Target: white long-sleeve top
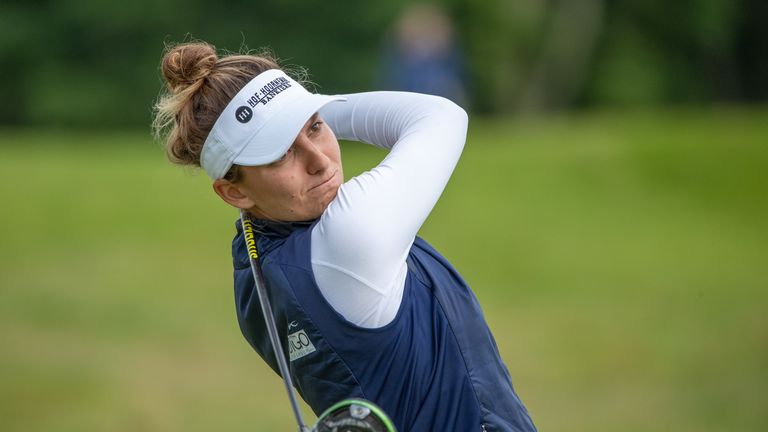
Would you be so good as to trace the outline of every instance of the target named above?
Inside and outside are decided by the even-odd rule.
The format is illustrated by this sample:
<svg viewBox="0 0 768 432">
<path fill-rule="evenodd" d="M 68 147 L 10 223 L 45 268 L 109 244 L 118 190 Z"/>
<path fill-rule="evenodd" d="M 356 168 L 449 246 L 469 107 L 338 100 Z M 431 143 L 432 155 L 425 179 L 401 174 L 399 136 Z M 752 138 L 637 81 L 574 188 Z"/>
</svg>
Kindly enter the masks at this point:
<svg viewBox="0 0 768 432">
<path fill-rule="evenodd" d="M 436 203 L 457 163 L 465 142 L 468 119 L 464 110 L 446 99 L 419 94 L 398 92 L 373 92 L 345 95 L 347 102 L 329 104 L 320 111 L 321 117 L 340 139 L 359 141 L 390 150 L 382 162 L 374 168 L 351 179 L 340 186 L 336 198 L 330 203 L 311 233 L 311 261 L 315 279 L 322 294 L 332 307 L 348 321 L 361 327 L 374 328 L 384 326 L 394 319 L 401 303 L 407 271 L 406 258 L 417 233 Z"/>
</svg>

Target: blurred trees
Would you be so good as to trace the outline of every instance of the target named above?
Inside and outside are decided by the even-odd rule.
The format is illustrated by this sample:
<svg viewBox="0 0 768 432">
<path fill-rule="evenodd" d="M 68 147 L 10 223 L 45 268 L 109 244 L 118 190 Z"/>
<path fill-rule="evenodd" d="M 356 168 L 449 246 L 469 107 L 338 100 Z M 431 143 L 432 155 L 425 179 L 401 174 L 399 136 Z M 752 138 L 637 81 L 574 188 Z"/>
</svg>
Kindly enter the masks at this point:
<svg viewBox="0 0 768 432">
<path fill-rule="evenodd" d="M 94 0 L 4 0 L 0 5 L 0 78 L 3 102 L 0 106 L 0 124 L 99 127 L 148 125 L 153 101 L 161 87 L 158 66 L 164 42 L 180 42 L 190 35 L 234 52 L 246 45 L 252 48 L 269 47 L 285 61 L 307 67 L 322 93 L 371 90 L 383 38 L 406 1 L 394 0 L 386 2 L 283 0 L 213 2 L 200 0 L 105 2 Z M 768 97 L 768 29 L 763 23 L 768 19 L 768 4 L 763 0 L 549 0 L 445 0 L 440 2 L 453 18 L 466 53 L 473 83 L 471 89 L 473 108 L 486 112 L 563 109 L 574 107 L 612 105 L 765 101 Z"/>
<path fill-rule="evenodd" d="M 477 84 L 476 101 L 479 108 L 492 111 L 516 109 L 532 110 L 569 108 L 574 106 L 755 101 L 765 101 L 768 97 L 768 30 L 764 23 L 768 18 L 768 3 L 762 0 L 681 0 L 673 2 L 658 0 L 517 0 L 459 0 L 454 3 L 466 39 Z"/>
</svg>

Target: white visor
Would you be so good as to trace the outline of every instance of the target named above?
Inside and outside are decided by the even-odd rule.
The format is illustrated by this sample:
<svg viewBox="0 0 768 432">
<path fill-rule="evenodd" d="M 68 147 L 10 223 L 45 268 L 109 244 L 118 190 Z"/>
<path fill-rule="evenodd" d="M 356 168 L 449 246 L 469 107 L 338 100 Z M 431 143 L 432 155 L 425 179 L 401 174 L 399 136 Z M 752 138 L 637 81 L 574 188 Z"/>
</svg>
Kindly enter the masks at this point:
<svg viewBox="0 0 768 432">
<path fill-rule="evenodd" d="M 205 141 L 201 155 L 201 166 L 212 179 L 220 179 L 225 175 L 233 164 L 248 166 L 266 165 L 280 159 L 289 149 L 307 120 L 324 105 L 334 101 L 345 101 L 344 97 L 315 94 L 309 92 L 281 70 L 273 69 L 261 73 L 242 88 L 228 104 L 215 123 Z"/>
</svg>

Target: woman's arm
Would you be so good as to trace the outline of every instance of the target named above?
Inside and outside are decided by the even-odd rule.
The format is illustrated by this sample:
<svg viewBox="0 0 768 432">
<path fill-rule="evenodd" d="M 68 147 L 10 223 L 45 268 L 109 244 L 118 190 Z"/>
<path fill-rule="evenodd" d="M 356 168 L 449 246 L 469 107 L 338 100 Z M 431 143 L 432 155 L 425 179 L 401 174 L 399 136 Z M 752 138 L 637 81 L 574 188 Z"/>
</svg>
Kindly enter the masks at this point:
<svg viewBox="0 0 768 432">
<path fill-rule="evenodd" d="M 319 288 L 334 309 L 352 323 L 365 327 L 379 327 L 387 324 L 395 317 L 401 301 L 407 268 L 405 261 L 416 234 L 439 198 L 460 156 L 466 137 L 467 115 L 460 107 L 445 99 L 433 96 L 398 92 L 374 92 L 346 95 L 348 102 L 329 104 L 319 113 L 339 138 L 364 142 L 392 150 L 378 166 L 344 183 L 312 232 L 312 265 Z"/>
</svg>

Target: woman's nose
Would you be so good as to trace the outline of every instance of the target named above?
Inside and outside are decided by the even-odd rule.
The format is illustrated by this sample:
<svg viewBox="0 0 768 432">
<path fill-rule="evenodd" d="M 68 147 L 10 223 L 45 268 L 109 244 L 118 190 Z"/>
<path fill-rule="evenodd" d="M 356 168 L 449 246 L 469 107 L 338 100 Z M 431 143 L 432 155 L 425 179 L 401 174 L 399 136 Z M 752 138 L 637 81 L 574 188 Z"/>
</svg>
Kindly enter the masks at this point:
<svg viewBox="0 0 768 432">
<path fill-rule="evenodd" d="M 306 136 L 300 135 L 296 141 L 297 147 L 301 152 L 305 162 L 307 171 L 310 174 L 318 174 L 327 170 L 330 165 L 330 159 L 322 151 L 318 145 Z"/>
</svg>

